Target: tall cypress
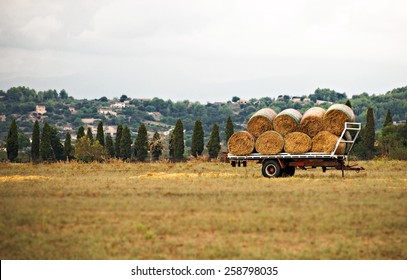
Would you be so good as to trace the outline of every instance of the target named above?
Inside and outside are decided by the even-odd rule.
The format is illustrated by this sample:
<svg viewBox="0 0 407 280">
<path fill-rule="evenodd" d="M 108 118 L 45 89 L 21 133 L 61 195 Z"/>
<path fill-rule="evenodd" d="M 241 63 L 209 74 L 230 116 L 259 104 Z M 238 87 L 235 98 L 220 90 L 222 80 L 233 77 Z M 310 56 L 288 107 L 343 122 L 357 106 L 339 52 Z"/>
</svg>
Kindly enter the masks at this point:
<svg viewBox="0 0 407 280">
<path fill-rule="evenodd" d="M 373 110 L 370 106 L 367 111 L 366 122 L 366 124 L 364 134 L 364 142 L 366 154 L 366 158 L 369 159 L 373 158 L 374 154 L 375 134 L 375 124 Z"/>
<path fill-rule="evenodd" d="M 86 136 L 90 139 L 90 140 L 93 145 L 94 140 L 92 130 L 90 127 L 88 127 Z"/>
<path fill-rule="evenodd" d="M 198 119 L 195 123 L 193 131 L 191 147 L 191 152 L 192 156 L 196 157 L 202 155 L 202 153 L 204 149 L 204 133 L 202 125 L 202 122 L 199 120 Z"/>
<path fill-rule="evenodd" d="M 112 137 L 110 134 L 107 134 L 105 144 L 106 151 L 108 156 L 111 158 L 113 158 L 115 155 L 115 150 Z"/>
<path fill-rule="evenodd" d="M 124 126 L 121 138 L 120 145 L 120 153 L 121 157 L 124 161 L 132 159 L 131 158 L 131 144 L 132 144 L 130 131 L 128 127 L 126 126 Z"/>
<path fill-rule="evenodd" d="M 52 134 L 52 130 L 49 124 L 45 122 L 42 132 L 40 143 L 40 153 L 42 160 L 47 161 L 53 161 L 56 159 L 55 158 L 51 143 Z"/>
<path fill-rule="evenodd" d="M 175 161 L 175 155 L 174 151 L 175 151 L 174 147 L 175 143 L 174 135 L 174 131 L 173 129 L 170 133 L 169 138 L 169 158 L 171 161 Z"/>
<path fill-rule="evenodd" d="M 61 142 L 59 137 L 58 136 L 57 128 L 51 127 L 51 146 L 53 150 L 54 155 L 56 160 L 61 161 L 59 160 L 64 160 L 66 159 L 64 147 Z"/>
<path fill-rule="evenodd" d="M 348 99 L 345 104 L 346 105 L 351 108 L 352 108 L 351 101 Z"/>
<path fill-rule="evenodd" d="M 391 110 L 388 110 L 386 116 L 383 126 L 384 127 L 385 127 L 392 124 L 393 123 L 392 118 L 390 111 Z"/>
<path fill-rule="evenodd" d="M 221 148 L 220 144 L 219 129 L 218 125 L 216 124 L 214 124 L 212 128 L 212 130 L 209 141 L 207 145 L 209 157 L 210 159 L 214 158 L 218 158 L 217 157 Z"/>
<path fill-rule="evenodd" d="M 83 126 L 80 126 L 77 133 L 77 140 L 78 140 L 83 137 L 85 136 L 85 131 Z"/>
<path fill-rule="evenodd" d="M 137 137 L 134 144 L 135 144 L 135 156 L 138 161 L 145 161 L 146 158 L 148 154 L 148 141 L 147 130 L 144 124 L 141 124 L 138 130 Z"/>
<path fill-rule="evenodd" d="M 9 161 L 14 162 L 18 156 L 18 148 L 19 150 L 18 141 L 18 131 L 17 124 L 15 119 L 14 118 L 9 128 L 6 144 L 7 153 L 7 157 Z"/>
<path fill-rule="evenodd" d="M 227 145 L 228 142 L 230 137 L 233 135 L 234 131 L 233 123 L 231 118 L 230 115 L 227 119 L 225 133 L 225 144 Z"/>
<path fill-rule="evenodd" d="M 32 161 L 34 162 L 38 162 L 40 158 L 40 130 L 38 121 L 36 120 L 34 124 L 32 138 L 31 149 L 31 153 Z"/>
<path fill-rule="evenodd" d="M 97 128 L 96 140 L 98 140 L 101 145 L 104 146 L 105 146 L 105 139 L 103 126 L 103 122 L 101 121 L 100 120 Z"/>
<path fill-rule="evenodd" d="M 153 161 L 154 160 L 159 160 L 160 155 L 162 154 L 163 146 L 160 134 L 156 131 L 150 144 L 150 153 Z"/>
<path fill-rule="evenodd" d="M 177 120 L 174 130 L 174 161 L 181 161 L 183 160 L 184 152 L 184 139 L 183 124 L 181 120 Z"/>
<path fill-rule="evenodd" d="M 121 158 L 120 148 L 121 144 L 121 140 L 123 131 L 123 127 L 120 123 L 117 128 L 115 142 L 115 152 L 116 158 Z"/>
<path fill-rule="evenodd" d="M 68 132 L 67 132 L 65 137 L 64 146 L 64 150 L 66 159 L 70 161 L 73 157 L 73 149 L 72 145 L 71 134 Z"/>
</svg>

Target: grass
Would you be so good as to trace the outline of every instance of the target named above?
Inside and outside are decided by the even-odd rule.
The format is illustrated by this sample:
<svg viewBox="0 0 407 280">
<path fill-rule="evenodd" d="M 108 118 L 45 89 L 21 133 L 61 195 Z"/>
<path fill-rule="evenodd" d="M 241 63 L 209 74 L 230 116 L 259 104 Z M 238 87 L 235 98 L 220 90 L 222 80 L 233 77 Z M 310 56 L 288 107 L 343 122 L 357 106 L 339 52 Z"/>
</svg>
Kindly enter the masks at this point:
<svg viewBox="0 0 407 280">
<path fill-rule="evenodd" d="M 342 179 L 340 171 L 298 170 L 295 176 L 290 178 L 267 179 L 261 176 L 260 165 L 249 164 L 247 168 L 234 168 L 224 163 L 189 162 L 176 164 L 164 163 L 138 164 L 123 163 L 99 164 L 0 164 L 0 259 L 407 259 L 407 162 L 382 160 L 359 163 L 367 169 L 359 173 L 348 171 Z"/>
</svg>

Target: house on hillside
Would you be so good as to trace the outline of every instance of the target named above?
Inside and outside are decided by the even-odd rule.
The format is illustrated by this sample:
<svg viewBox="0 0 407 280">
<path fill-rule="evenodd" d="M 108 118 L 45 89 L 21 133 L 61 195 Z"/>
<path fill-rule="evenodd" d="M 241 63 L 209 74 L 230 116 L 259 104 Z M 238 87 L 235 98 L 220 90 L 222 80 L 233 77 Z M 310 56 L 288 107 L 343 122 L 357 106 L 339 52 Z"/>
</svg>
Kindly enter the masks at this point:
<svg viewBox="0 0 407 280">
<path fill-rule="evenodd" d="M 126 103 L 122 102 L 117 102 L 109 106 L 112 108 L 121 109 L 122 109 L 126 107 Z"/>
<path fill-rule="evenodd" d="M 90 126 L 90 125 L 98 123 L 101 119 L 89 118 L 84 118 L 80 120 L 85 124 Z"/>
<path fill-rule="evenodd" d="M 6 121 L 6 115 L 2 114 L 1 116 L 0 114 L 0 121 L 2 122 Z"/>
<path fill-rule="evenodd" d="M 316 100 L 316 105 L 320 105 L 325 103 L 332 104 L 334 103 L 328 101 L 322 100 Z"/>
<path fill-rule="evenodd" d="M 117 116 L 117 112 L 116 112 L 109 108 L 99 108 L 98 111 L 99 115 L 100 114 L 106 115 Z"/>
<path fill-rule="evenodd" d="M 36 110 L 34 111 L 38 114 L 46 114 L 47 110 L 46 112 L 46 109 L 45 105 L 36 105 Z"/>
</svg>

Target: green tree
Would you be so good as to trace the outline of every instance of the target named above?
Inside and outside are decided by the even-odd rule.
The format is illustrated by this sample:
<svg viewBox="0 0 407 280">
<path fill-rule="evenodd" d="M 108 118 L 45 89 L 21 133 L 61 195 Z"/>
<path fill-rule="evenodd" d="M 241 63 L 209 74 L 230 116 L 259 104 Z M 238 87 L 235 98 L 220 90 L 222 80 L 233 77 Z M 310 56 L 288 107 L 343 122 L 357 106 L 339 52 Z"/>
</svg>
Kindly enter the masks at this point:
<svg viewBox="0 0 407 280">
<path fill-rule="evenodd" d="M 123 161 L 126 161 L 131 159 L 131 145 L 132 143 L 130 131 L 128 127 L 126 126 L 124 126 L 121 139 L 120 142 L 120 154 Z"/>
<path fill-rule="evenodd" d="M 38 121 L 36 120 L 34 124 L 32 138 L 31 149 L 31 153 L 32 161 L 34 162 L 38 162 L 40 158 L 40 130 Z"/>
<path fill-rule="evenodd" d="M 393 122 L 390 110 L 388 110 L 386 116 L 383 126 L 384 127 L 385 127 L 392 124 Z"/>
<path fill-rule="evenodd" d="M 373 158 L 375 147 L 374 149 L 375 139 L 375 124 L 373 110 L 370 106 L 367 111 L 366 122 L 366 123 L 363 142 L 364 142 L 366 154 L 366 158 L 369 159 Z"/>
<path fill-rule="evenodd" d="M 150 144 L 150 154 L 152 158 L 153 161 L 159 160 L 160 155 L 161 156 L 163 148 L 163 145 L 161 139 L 160 134 L 156 131 Z"/>
<path fill-rule="evenodd" d="M 56 128 L 51 127 L 51 145 L 55 159 L 59 161 L 64 160 L 66 159 L 64 147 L 61 142 L 59 136 L 58 138 L 58 133 Z"/>
<path fill-rule="evenodd" d="M 169 158 L 171 161 L 175 161 L 175 145 L 174 130 L 171 130 L 170 134 L 169 135 Z"/>
<path fill-rule="evenodd" d="M 77 140 L 78 140 L 83 137 L 85 136 L 85 131 L 83 126 L 80 126 L 77 133 Z"/>
<path fill-rule="evenodd" d="M 350 108 L 352 108 L 351 101 L 348 99 L 345 104 L 346 105 Z"/>
<path fill-rule="evenodd" d="M 175 126 L 174 131 L 174 161 L 182 161 L 184 158 L 184 132 L 182 120 L 178 119 Z"/>
<path fill-rule="evenodd" d="M 191 152 L 192 156 L 196 157 L 201 156 L 204 149 L 204 133 L 202 125 L 202 123 L 200 120 L 196 120 L 195 123 L 193 131 L 191 147 Z"/>
<path fill-rule="evenodd" d="M 94 141 L 92 130 L 89 126 L 87 129 L 87 133 L 86 135 L 90 140 L 92 144 Z"/>
<path fill-rule="evenodd" d="M 112 136 L 109 134 L 107 134 L 106 139 L 105 146 L 107 154 L 110 158 L 116 157 L 115 156 L 115 152 L 113 140 Z"/>
<path fill-rule="evenodd" d="M 121 146 L 121 140 L 123 132 L 123 127 L 120 123 L 117 127 L 115 142 L 115 152 L 116 158 L 121 158 L 120 148 Z"/>
<path fill-rule="evenodd" d="M 218 125 L 216 124 L 214 124 L 212 128 L 212 130 L 209 141 L 207 145 L 209 157 L 210 159 L 214 158 L 218 158 L 217 157 L 221 148 L 220 142 L 219 129 Z"/>
<path fill-rule="evenodd" d="M 135 156 L 138 161 L 145 161 L 146 158 L 148 154 L 148 141 L 147 130 L 144 124 L 141 124 L 138 130 L 137 137 L 134 144 L 135 144 L 135 148 L 134 152 Z"/>
<path fill-rule="evenodd" d="M 127 100 L 128 99 L 127 95 L 122 95 L 120 98 L 120 102 L 123 102 Z"/>
<path fill-rule="evenodd" d="M 7 139 L 6 141 L 7 157 L 9 161 L 14 162 L 18 156 L 18 148 L 19 150 L 18 141 L 18 129 L 17 124 L 15 119 L 13 119 L 9 128 Z"/>
<path fill-rule="evenodd" d="M 52 147 L 51 142 L 52 134 L 52 130 L 51 126 L 47 123 L 45 123 L 42 131 L 40 143 L 40 153 L 42 160 L 50 162 L 55 160 L 55 156 Z"/>
<path fill-rule="evenodd" d="M 98 141 L 94 141 L 94 143 L 91 143 L 91 140 L 87 137 L 82 137 L 76 142 L 74 155 L 77 160 L 83 162 L 88 163 L 94 161 L 103 161 L 106 154 L 105 152 L 105 148 L 101 145 L 100 145 Z"/>
<path fill-rule="evenodd" d="M 234 131 L 233 123 L 231 118 L 230 115 L 227 119 L 225 133 L 225 144 L 227 145 L 228 142 L 230 137 L 233 135 Z"/>
<path fill-rule="evenodd" d="M 104 146 L 105 146 L 105 139 L 103 126 L 103 122 L 101 121 L 100 120 L 97 128 L 96 140 L 98 140 L 101 145 Z"/>
<path fill-rule="evenodd" d="M 72 160 L 73 154 L 73 149 L 71 135 L 69 132 L 67 132 L 65 137 L 64 146 L 64 150 L 66 158 L 68 161 Z"/>
</svg>

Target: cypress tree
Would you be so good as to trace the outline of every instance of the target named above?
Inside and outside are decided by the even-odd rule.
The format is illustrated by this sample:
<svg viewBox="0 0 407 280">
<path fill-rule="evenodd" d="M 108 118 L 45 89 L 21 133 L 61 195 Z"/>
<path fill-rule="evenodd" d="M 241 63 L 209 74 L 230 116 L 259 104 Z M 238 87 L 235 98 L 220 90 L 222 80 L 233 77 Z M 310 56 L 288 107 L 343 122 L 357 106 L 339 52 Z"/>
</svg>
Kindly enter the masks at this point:
<svg viewBox="0 0 407 280">
<path fill-rule="evenodd" d="M 89 127 L 88 127 L 86 136 L 90 139 L 90 140 L 93 145 L 94 140 L 91 128 Z"/>
<path fill-rule="evenodd" d="M 103 146 L 105 146 L 105 139 L 103 126 L 103 122 L 101 121 L 100 120 L 97 128 L 97 131 L 96 140 L 100 141 L 98 142 Z"/>
<path fill-rule="evenodd" d="M 120 123 L 117 128 L 115 142 L 115 152 L 116 158 L 121 158 L 120 148 L 121 144 L 121 140 L 123 131 L 123 127 Z"/>
<path fill-rule="evenodd" d="M 137 160 L 140 161 L 145 161 L 146 158 L 148 154 L 148 141 L 147 132 L 146 128 L 144 124 L 141 124 L 138 130 L 137 138 L 136 139 L 134 145 L 135 145 L 135 149 L 134 154 Z"/>
<path fill-rule="evenodd" d="M 40 143 L 40 152 L 41 158 L 45 161 L 54 161 L 55 159 L 54 153 L 52 148 L 51 141 L 52 133 L 50 125 L 47 123 L 45 123 L 42 132 Z"/>
<path fill-rule="evenodd" d="M 132 159 L 131 158 L 131 144 L 132 144 L 130 131 L 128 127 L 126 125 L 123 129 L 123 130 L 120 142 L 120 153 L 121 157 L 124 161 Z"/>
<path fill-rule="evenodd" d="M 160 135 L 157 131 L 154 134 L 152 141 L 150 144 L 150 154 L 153 160 L 159 160 L 160 155 L 162 154 L 163 146 Z"/>
<path fill-rule="evenodd" d="M 56 160 L 61 161 L 59 160 L 64 160 L 66 159 L 64 147 L 61 142 L 59 136 L 58 138 L 58 133 L 56 129 L 56 128 L 51 127 L 51 146 Z"/>
<path fill-rule="evenodd" d="M 221 148 L 220 144 L 219 129 L 218 125 L 216 124 L 214 124 L 212 128 L 212 130 L 209 141 L 207 145 L 209 157 L 210 159 L 214 158 L 218 158 L 217 157 Z"/>
<path fill-rule="evenodd" d="M 40 158 L 40 130 L 38 121 L 36 120 L 34 124 L 32 138 L 31 149 L 31 153 L 32 161 L 34 162 L 38 162 Z"/>
<path fill-rule="evenodd" d="M 171 161 L 175 161 L 175 152 L 174 154 L 175 150 L 174 148 L 175 142 L 174 133 L 173 129 L 170 133 L 169 138 L 169 158 Z"/>
<path fill-rule="evenodd" d="M 351 101 L 348 99 L 345 104 L 346 105 L 351 108 L 352 108 Z"/>
<path fill-rule="evenodd" d="M 112 136 L 109 134 L 107 134 L 105 144 L 106 152 L 107 150 L 107 155 L 111 158 L 113 158 L 115 155 L 115 151 L 114 147 L 113 140 Z"/>
<path fill-rule="evenodd" d="M 230 137 L 233 135 L 234 131 L 233 123 L 231 118 L 230 115 L 227 119 L 225 133 L 225 144 L 227 145 L 228 142 Z"/>
<path fill-rule="evenodd" d="M 68 132 L 67 132 L 65 137 L 64 146 L 64 150 L 66 158 L 69 162 L 73 157 L 73 149 L 72 145 L 71 134 Z"/>
<path fill-rule="evenodd" d="M 385 127 L 392 124 L 393 123 L 392 118 L 390 111 L 391 110 L 388 110 L 386 116 L 383 126 L 384 127 Z"/>
<path fill-rule="evenodd" d="M 375 124 L 373 110 L 370 106 L 367 111 L 366 122 L 366 124 L 364 134 L 364 142 L 366 154 L 366 158 L 369 159 L 373 158 L 374 154 L 375 134 Z"/>
<path fill-rule="evenodd" d="M 202 153 L 204 149 L 204 133 L 202 125 L 202 122 L 199 120 L 198 119 L 195 123 L 193 131 L 191 147 L 191 152 L 192 156 L 196 157 L 202 155 Z"/>
<path fill-rule="evenodd" d="M 184 150 L 184 139 L 183 124 L 181 120 L 177 120 L 174 130 L 174 161 L 181 161 L 183 160 Z"/>
<path fill-rule="evenodd" d="M 85 136 L 85 131 L 83 126 L 80 126 L 77 133 L 77 140 L 78 140 L 83 137 Z"/>
<path fill-rule="evenodd" d="M 17 124 L 15 119 L 13 119 L 9 128 L 7 139 L 6 141 L 7 157 L 9 161 L 14 162 L 18 156 L 18 151 L 19 147 L 18 144 L 18 131 Z"/>
</svg>

